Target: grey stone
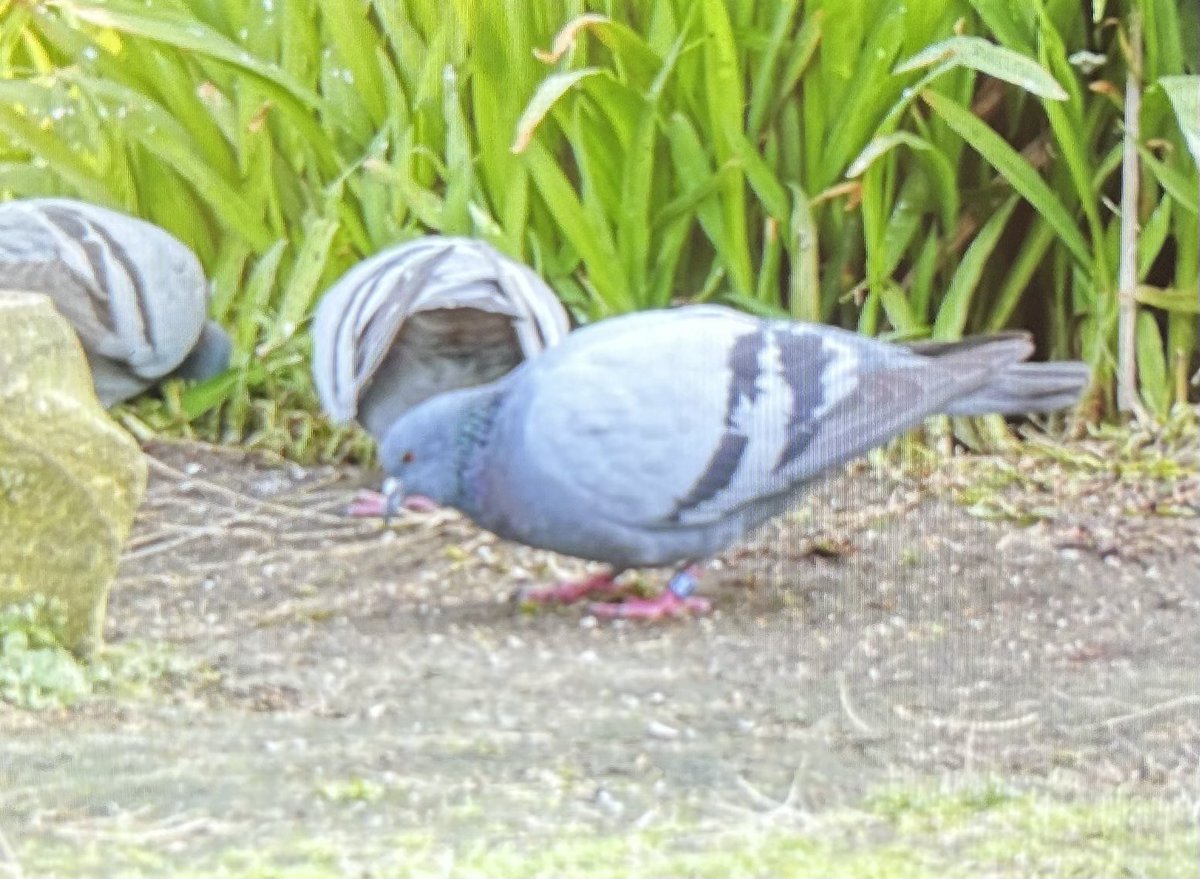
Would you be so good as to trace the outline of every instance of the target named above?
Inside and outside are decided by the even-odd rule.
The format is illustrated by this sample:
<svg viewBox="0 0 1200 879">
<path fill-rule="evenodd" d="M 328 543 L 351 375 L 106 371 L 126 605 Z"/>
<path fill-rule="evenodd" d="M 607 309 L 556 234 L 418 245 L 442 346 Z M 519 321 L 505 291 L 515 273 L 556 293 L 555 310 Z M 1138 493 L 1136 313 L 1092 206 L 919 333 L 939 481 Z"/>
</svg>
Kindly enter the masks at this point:
<svg viewBox="0 0 1200 879">
<path fill-rule="evenodd" d="M 8 292 L 0 300 L 0 606 L 25 601 L 36 594 L 61 600 L 68 611 L 67 636 L 71 648 L 86 654 L 100 646 L 108 593 L 146 483 L 147 465 L 136 442 L 109 417 L 97 399 L 85 357 L 75 332 L 44 295 Z"/>
</svg>

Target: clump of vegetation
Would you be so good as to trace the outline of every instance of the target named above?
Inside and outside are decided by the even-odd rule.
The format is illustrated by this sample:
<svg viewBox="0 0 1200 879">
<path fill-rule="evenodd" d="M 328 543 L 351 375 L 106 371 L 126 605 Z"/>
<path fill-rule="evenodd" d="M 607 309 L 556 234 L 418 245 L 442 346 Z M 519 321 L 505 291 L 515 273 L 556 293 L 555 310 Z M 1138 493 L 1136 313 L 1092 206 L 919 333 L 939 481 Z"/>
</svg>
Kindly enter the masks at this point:
<svg viewBox="0 0 1200 879">
<path fill-rule="evenodd" d="M 84 698 L 100 693 L 127 696 L 143 695 L 165 679 L 182 678 L 196 671 L 195 664 L 175 654 L 164 646 L 132 642 L 102 649 L 96 656 L 84 660 L 66 647 L 66 609 L 61 601 L 35 595 L 29 601 L 0 608 L 0 701 L 28 710 L 42 710 L 69 706 Z"/>
<path fill-rule="evenodd" d="M 313 456 L 357 454 L 363 445 L 317 419 L 306 368 L 306 322 L 320 293 L 351 264 L 386 245 L 429 231 L 477 235 L 536 266 L 581 320 L 681 300 L 713 300 L 905 338 L 945 338 L 1017 325 L 1036 329 L 1045 356 L 1087 358 L 1098 378 L 1083 413 L 1093 420 L 1113 411 L 1121 286 L 1131 295 L 1139 407 L 1160 418 L 1186 398 L 1197 357 L 1199 81 L 1197 22 L 1174 0 L 783 0 L 668 0 L 651 4 L 484 0 L 395 0 L 268 2 L 257 0 L 0 0 L 0 195 L 67 194 L 133 211 L 163 225 L 196 249 L 214 282 L 214 314 L 234 331 L 237 353 L 231 373 L 162 402 L 126 410 L 127 423 L 150 431 L 181 430 Z M 1137 198 L 1121 208 L 1125 131 L 1141 177 Z M 1120 215 L 1133 210 L 1140 227 L 1134 254 L 1122 239 Z"/>
<path fill-rule="evenodd" d="M 1104 424 L 1089 427 L 1084 435 L 1064 443 L 1047 434 L 1029 429 L 1023 430 L 1023 442 L 996 455 L 984 454 L 957 457 L 948 465 L 913 455 L 903 456 L 914 443 L 897 444 L 877 458 L 898 481 L 916 480 L 923 486 L 946 492 L 976 517 L 1009 521 L 1024 525 L 1060 518 L 1065 511 L 1079 511 L 1103 498 L 1107 504 L 1119 504 L 1128 525 L 1132 519 L 1152 519 L 1157 517 L 1194 518 L 1200 515 L 1200 437 L 1197 433 L 1197 413 L 1186 407 L 1176 407 L 1164 422 L 1149 426 Z"/>
<path fill-rule="evenodd" d="M 65 646 L 66 612 L 61 602 L 36 596 L 26 603 L 0 608 L 0 700 L 25 708 L 36 710 L 68 705 L 91 692 L 90 682 L 83 665 Z"/>
</svg>

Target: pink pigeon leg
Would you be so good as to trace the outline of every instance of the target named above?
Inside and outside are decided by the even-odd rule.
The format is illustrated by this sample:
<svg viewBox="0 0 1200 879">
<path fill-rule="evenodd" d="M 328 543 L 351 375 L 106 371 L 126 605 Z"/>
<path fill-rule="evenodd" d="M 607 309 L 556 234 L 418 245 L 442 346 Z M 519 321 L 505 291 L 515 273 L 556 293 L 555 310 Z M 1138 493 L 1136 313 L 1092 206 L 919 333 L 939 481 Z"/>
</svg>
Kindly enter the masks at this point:
<svg viewBox="0 0 1200 879">
<path fill-rule="evenodd" d="M 588 608 L 592 614 L 605 618 L 636 619 L 653 621 L 669 617 L 705 614 L 711 610 L 711 603 L 706 599 L 693 595 L 702 569 L 699 565 L 691 564 L 677 572 L 660 595 L 652 599 L 629 599 L 621 602 L 607 603 L 591 603 Z"/>
<path fill-rule="evenodd" d="M 554 604 L 571 604 L 596 595 L 610 595 L 622 592 L 626 587 L 615 582 L 616 572 L 606 571 L 579 580 L 565 581 L 550 587 L 525 591 L 519 594 L 520 603 L 537 605 Z"/>
<path fill-rule="evenodd" d="M 355 499 L 347 509 L 347 514 L 353 517 L 385 517 L 387 509 L 387 500 L 386 496 L 378 492 L 370 490 L 364 490 L 359 492 Z M 404 509 L 416 512 L 431 512 L 438 509 L 438 505 L 428 498 L 420 495 L 412 495 L 405 498 L 402 505 Z"/>
</svg>

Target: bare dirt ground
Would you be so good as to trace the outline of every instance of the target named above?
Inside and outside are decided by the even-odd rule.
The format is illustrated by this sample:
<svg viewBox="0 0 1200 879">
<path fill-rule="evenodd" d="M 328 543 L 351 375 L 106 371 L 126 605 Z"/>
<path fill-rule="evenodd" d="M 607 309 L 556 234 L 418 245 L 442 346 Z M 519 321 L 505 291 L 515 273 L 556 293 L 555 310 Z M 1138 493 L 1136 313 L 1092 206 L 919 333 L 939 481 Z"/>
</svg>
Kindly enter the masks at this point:
<svg viewBox="0 0 1200 879">
<path fill-rule="evenodd" d="M 393 524 L 346 519 L 341 510 L 372 474 L 326 467 L 305 469 L 234 451 L 175 444 L 151 446 L 152 483 L 111 600 L 107 638 L 113 645 L 167 645 L 182 665 L 146 698 L 98 698 L 49 715 L 0 708 L 0 871 L 66 846 L 78 875 L 104 875 L 117 862 L 129 873 L 204 862 L 205 852 L 302 850 L 297 840 L 334 840 L 370 863 L 371 844 L 413 831 L 441 840 L 542 840 L 579 826 L 618 834 L 683 820 L 725 823 L 763 815 L 811 816 L 856 805 L 870 791 L 902 781 L 985 777 L 1085 798 L 1130 794 L 1195 810 L 1200 760 L 1200 478 L 1122 482 L 1104 473 L 1056 481 L 1054 466 L 1019 462 L 999 472 L 1026 476 L 986 502 L 1010 515 L 994 522 L 969 514 L 953 493 L 980 478 L 946 466 L 918 480 L 864 465 L 817 488 L 797 510 L 709 572 L 701 589 L 716 605 L 710 617 L 655 625 L 598 622 L 579 608 L 524 611 L 510 598 L 516 588 L 582 572 L 582 564 L 498 542 L 449 512 L 415 516 Z"/>
</svg>

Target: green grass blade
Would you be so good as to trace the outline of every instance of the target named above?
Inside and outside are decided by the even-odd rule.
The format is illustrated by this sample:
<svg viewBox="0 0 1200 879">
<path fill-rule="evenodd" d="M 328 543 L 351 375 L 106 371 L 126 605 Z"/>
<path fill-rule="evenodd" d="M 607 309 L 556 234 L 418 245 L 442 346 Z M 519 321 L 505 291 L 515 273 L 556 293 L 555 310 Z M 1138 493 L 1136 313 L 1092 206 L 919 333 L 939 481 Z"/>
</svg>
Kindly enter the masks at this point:
<svg viewBox="0 0 1200 879">
<path fill-rule="evenodd" d="M 894 328 L 898 336 L 905 338 L 911 338 L 919 335 L 922 328 L 921 322 L 916 316 L 902 288 L 892 280 L 886 279 L 881 286 L 879 298 L 889 322 Z"/>
<path fill-rule="evenodd" d="M 920 175 L 908 175 L 900 186 L 900 190 L 894 199 L 884 236 L 884 250 L 883 269 L 885 274 L 890 277 L 908 252 L 921 226 L 926 213 L 926 200 L 924 196 L 927 191 Z"/>
<path fill-rule="evenodd" d="M 857 328 L 859 332 L 869 335 L 876 335 L 879 330 L 878 326 L 880 297 L 889 279 L 886 264 L 889 198 L 887 193 L 886 170 L 882 164 L 874 164 L 866 171 L 861 186 L 861 214 L 863 222 L 864 246 L 866 253 L 866 282 L 868 294 L 860 313 Z"/>
<path fill-rule="evenodd" d="M 588 211 L 584 208 L 566 176 L 548 150 L 535 139 L 524 153 L 525 161 L 540 195 L 565 237 L 580 256 L 586 266 L 588 279 L 600 298 L 601 310 L 616 313 L 635 309 L 635 301 L 625 283 L 614 243 L 607 227 L 597 225 Z"/>
<path fill-rule="evenodd" d="M 744 103 L 743 87 L 737 49 L 725 0 L 700 0 L 706 38 L 702 45 L 704 60 L 704 94 L 706 99 L 708 132 L 712 139 L 712 148 L 717 164 L 722 165 L 739 155 Z M 724 259 L 735 290 L 745 295 L 752 295 L 754 288 L 747 226 L 745 188 L 742 175 L 735 175 L 725 186 L 721 201 L 723 217 L 721 239 L 715 242 Z"/>
<path fill-rule="evenodd" d="M 133 140 L 174 170 L 191 185 L 196 194 L 223 220 L 257 250 L 264 250 L 275 238 L 262 219 L 262 209 L 247 202 L 237 187 L 238 181 L 229 181 L 221 177 L 196 151 L 189 135 L 180 123 L 162 107 L 140 93 L 119 83 L 80 75 L 70 75 L 70 81 L 97 99 L 109 104 L 115 114 L 118 108 L 123 108 L 122 129 L 124 136 Z"/>
<path fill-rule="evenodd" d="M 1157 82 L 1167 96 L 1175 113 L 1179 126 L 1194 162 L 1200 167 L 1200 76 L 1186 76 L 1174 75 L 1161 77 Z"/>
<path fill-rule="evenodd" d="M 703 212 L 708 217 L 704 221 L 720 224 L 719 215 L 716 211 L 716 202 L 725 182 L 724 178 L 736 174 L 737 170 L 731 163 L 714 173 L 704 159 L 702 151 L 697 142 L 695 150 L 688 154 L 688 146 L 676 146 L 675 138 L 684 136 L 672 134 L 673 158 L 681 168 L 690 168 L 695 174 L 681 174 L 681 186 L 685 189 L 682 194 L 664 205 L 654 216 L 652 227 L 654 233 L 678 222 Z"/>
<path fill-rule="evenodd" d="M 1139 145 L 1138 150 L 1143 163 L 1169 196 L 1181 207 L 1193 215 L 1200 213 L 1200 208 L 1197 203 L 1197 192 L 1200 192 L 1200 188 L 1197 184 L 1197 175 L 1194 171 L 1190 176 L 1161 160 L 1143 146 Z"/>
<path fill-rule="evenodd" d="M 825 18 L 825 10 L 817 9 L 806 13 L 804 22 L 792 42 L 790 53 L 776 89 L 774 113 L 780 112 L 780 105 L 793 104 L 791 98 L 810 64 L 821 40 L 823 22 Z"/>
<path fill-rule="evenodd" d="M 1138 379 L 1142 396 L 1149 408 L 1160 418 L 1166 415 L 1170 405 L 1172 387 L 1163 340 L 1157 323 L 1150 313 L 1140 309 L 1136 321 L 1136 358 Z"/>
<path fill-rule="evenodd" d="M 798 8 L 798 0 L 781 0 L 777 7 L 771 31 L 759 65 L 752 79 L 747 128 L 748 137 L 755 139 L 760 135 L 765 125 L 768 114 L 773 108 L 779 84 L 776 78 L 776 73 L 785 42 Z"/>
<path fill-rule="evenodd" d="M 821 316 L 819 266 L 819 244 L 818 231 L 813 218 L 811 203 L 803 189 L 796 183 L 789 186 L 792 196 L 791 217 L 789 228 L 788 251 L 791 263 L 788 298 L 792 316 L 800 320 L 819 321 Z"/>
<path fill-rule="evenodd" d="M 1019 250 L 1016 258 L 1006 270 L 1003 283 L 993 296 L 989 305 L 989 312 L 983 325 L 985 332 L 997 332 L 1007 325 L 1022 295 L 1043 263 L 1055 237 L 1055 229 L 1042 217 L 1037 217 Z"/>
<path fill-rule="evenodd" d="M 56 131 L 29 114 L 28 108 L 33 92 L 45 92 L 44 88 L 20 81 L 0 81 L 0 130 L 14 146 L 38 158 L 46 170 L 50 171 L 85 199 L 103 205 L 118 206 L 118 199 L 104 182 L 96 163 L 83 152 L 61 138 Z"/>
<path fill-rule="evenodd" d="M 266 308 L 276 286 L 280 265 L 288 247 L 286 239 L 275 242 L 255 263 L 237 301 L 235 320 L 231 328 L 233 343 L 231 369 L 237 380 L 235 386 L 228 390 L 228 403 L 223 414 L 225 438 L 240 438 L 245 435 L 246 420 L 250 405 L 248 386 L 250 374 L 259 365 L 256 353 L 256 342 L 263 328 Z"/>
<path fill-rule="evenodd" d="M 638 113 L 632 141 L 626 153 L 617 228 L 617 246 L 622 258 L 629 289 L 639 298 L 647 292 L 647 271 L 651 242 L 648 234 L 650 227 L 650 203 L 654 180 L 656 143 L 661 102 L 683 47 L 682 34 L 672 48 L 655 77 Z"/>
<path fill-rule="evenodd" d="M 1037 25 L 1036 18 L 1037 5 L 1019 0 L 969 0 L 970 4 L 983 22 L 987 30 L 996 36 L 1003 45 L 1017 52 L 1024 53 L 1031 52 L 1034 48 Z"/>
<path fill-rule="evenodd" d="M 932 90 L 922 92 L 922 98 L 950 128 L 967 142 L 991 164 L 993 168 L 1051 224 L 1075 259 L 1090 276 L 1095 272 L 1089 247 L 1070 214 L 1059 199 L 1031 165 L 985 123 L 952 100 Z"/>
<path fill-rule="evenodd" d="M 1092 182 L 1095 172 L 1088 150 L 1089 131 L 1083 117 L 1084 110 L 1083 99 L 1073 86 L 1071 99 L 1066 102 L 1048 100 L 1042 102 L 1042 108 L 1047 115 L 1055 141 L 1074 186 L 1088 225 L 1097 277 L 1107 280 L 1111 277 L 1103 245 L 1103 225 L 1100 218 L 1099 201 L 1092 187 Z M 1042 25 L 1039 29 L 1039 53 L 1043 62 L 1065 79 L 1072 75 L 1063 44 L 1048 16 L 1043 13 L 1041 17 Z"/>
<path fill-rule="evenodd" d="M 676 282 L 679 264 L 693 227 L 693 217 L 689 214 L 681 214 L 672 222 L 666 224 L 656 236 L 655 258 L 653 262 L 648 290 L 644 298 L 647 307 L 660 308 L 668 306 L 677 292 L 686 293 L 691 291 L 676 291 Z M 695 254 L 688 254 L 694 258 Z"/>
<path fill-rule="evenodd" d="M 904 41 L 907 11 L 903 2 L 888 2 L 880 13 L 859 55 L 857 68 L 839 104 L 833 112 L 828 141 L 821 149 L 819 180 L 807 182 L 810 187 L 824 189 L 835 181 L 870 139 L 878 124 L 902 90 L 902 81 L 891 74 L 891 68 Z"/>
<path fill-rule="evenodd" d="M 328 197 L 322 213 L 311 215 L 305 224 L 302 243 L 284 286 L 276 317 L 267 336 L 267 349 L 275 349 L 294 336 L 301 323 L 313 310 L 322 277 L 327 267 L 331 245 L 340 226 L 337 216 L 337 207 L 341 187 L 335 187 Z"/>
<path fill-rule="evenodd" d="M 759 152 L 747 138 L 741 137 L 738 144 L 738 159 L 741 167 L 745 172 L 747 181 L 769 215 L 779 223 L 786 223 L 791 213 L 791 206 L 787 191 L 769 163 L 763 159 Z"/>
<path fill-rule="evenodd" d="M 0 191 L 12 192 L 14 197 L 19 198 L 57 194 L 62 187 L 62 181 L 56 173 L 48 168 L 41 168 L 22 162 L 8 162 L 0 161 Z"/>
<path fill-rule="evenodd" d="M 234 240 L 224 243 L 217 255 L 215 262 L 208 270 L 212 292 L 209 304 L 209 315 L 221 323 L 229 322 L 236 303 L 243 294 L 242 281 L 251 253 L 250 247 L 243 242 Z"/>
<path fill-rule="evenodd" d="M 943 229 L 952 231 L 960 211 L 958 185 L 954 171 L 948 159 L 928 141 L 907 131 L 899 131 L 874 138 L 851 164 L 846 173 L 847 178 L 859 177 L 876 161 L 898 146 L 904 145 L 913 150 L 923 173 L 934 192 L 933 201 L 937 208 Z"/>
<path fill-rule="evenodd" d="M 778 303 L 780 296 L 780 271 L 783 248 L 779 233 L 780 223 L 772 217 L 765 219 L 762 237 L 762 251 L 757 271 L 755 297 L 760 301 Z"/>
<path fill-rule="evenodd" d="M 1012 213 L 1018 202 L 1018 196 L 1013 195 L 986 222 L 964 254 L 951 280 L 947 293 L 939 306 L 932 333 L 934 339 L 955 339 L 961 337 L 966 327 L 972 298 L 978 287 L 987 261 L 995 249 Z"/>
<path fill-rule="evenodd" d="M 955 36 L 933 44 L 895 67 L 895 73 L 904 73 L 935 65 L 939 65 L 948 70 L 957 67 L 966 67 L 1018 86 L 1035 95 L 1052 100 L 1066 100 L 1068 95 L 1052 74 L 1035 60 L 1012 49 L 972 36 Z"/>
<path fill-rule="evenodd" d="M 534 54 L 545 64 L 557 63 L 568 51 L 574 49 L 583 33 L 591 33 L 607 47 L 618 62 L 623 74 L 635 88 L 648 88 L 651 82 L 661 68 L 662 60 L 647 41 L 637 32 L 624 23 L 604 15 L 590 13 L 577 16 L 568 22 L 555 37 L 552 48 L 547 52 L 535 50 Z"/>
<path fill-rule="evenodd" d="M 468 234 L 472 232 L 469 205 L 475 186 L 471 145 L 468 138 L 469 123 L 464 114 L 458 88 L 458 76 L 453 66 L 447 65 L 443 72 L 443 115 L 445 127 L 445 148 L 446 184 L 440 228 L 446 234 Z"/>
<path fill-rule="evenodd" d="M 725 164 L 715 173 L 697 132 L 685 115 L 676 112 L 668 122 L 667 133 L 673 162 L 678 170 L 679 178 L 685 194 L 664 208 L 666 214 L 671 209 L 687 209 L 694 203 L 697 218 L 705 234 L 718 250 L 724 237 L 723 218 L 720 202 L 721 195 L 728 190 L 730 180 L 741 182 L 741 171 L 731 163 Z"/>
<path fill-rule="evenodd" d="M 1145 305 L 1171 312 L 1181 314 L 1200 314 L 1200 297 L 1194 289 L 1190 290 L 1178 288 L 1161 288 L 1148 285 L 1140 285 L 1136 288 L 1135 295 L 1136 300 Z"/>
<path fill-rule="evenodd" d="M 130 3 L 91 4 L 72 0 L 54 0 L 49 5 L 66 10 L 80 20 L 102 28 L 107 28 L 154 41 L 182 51 L 198 53 L 233 66 L 244 72 L 276 86 L 297 102 L 312 110 L 321 109 L 322 103 L 317 94 L 294 80 L 280 68 L 255 57 L 217 31 L 185 15 L 157 10 L 149 11 Z"/>
<path fill-rule="evenodd" d="M 1151 213 L 1150 217 L 1144 222 L 1137 242 L 1138 252 L 1137 278 L 1143 281 L 1163 248 L 1171 231 L 1172 203 L 1171 198 L 1163 198 Z"/>
<path fill-rule="evenodd" d="M 375 32 L 368 22 L 367 15 L 369 4 L 364 0 L 318 0 L 321 20 L 321 34 L 336 53 L 344 72 L 341 77 L 353 90 L 354 95 L 376 126 L 381 125 L 386 118 L 387 110 L 382 83 L 374 54 L 364 49 L 375 44 Z"/>
<path fill-rule="evenodd" d="M 543 80 L 521 114 L 517 124 L 511 151 L 516 154 L 524 152 L 528 147 L 541 123 L 560 100 L 581 82 L 590 77 L 608 75 L 606 71 L 593 67 L 589 67 L 552 74 Z"/>
<path fill-rule="evenodd" d="M 914 264 L 912 281 L 908 294 L 911 309 L 914 316 L 924 327 L 928 325 L 933 288 L 938 266 L 938 258 L 940 250 L 940 239 L 938 235 L 931 233 L 926 236 Z"/>
</svg>

